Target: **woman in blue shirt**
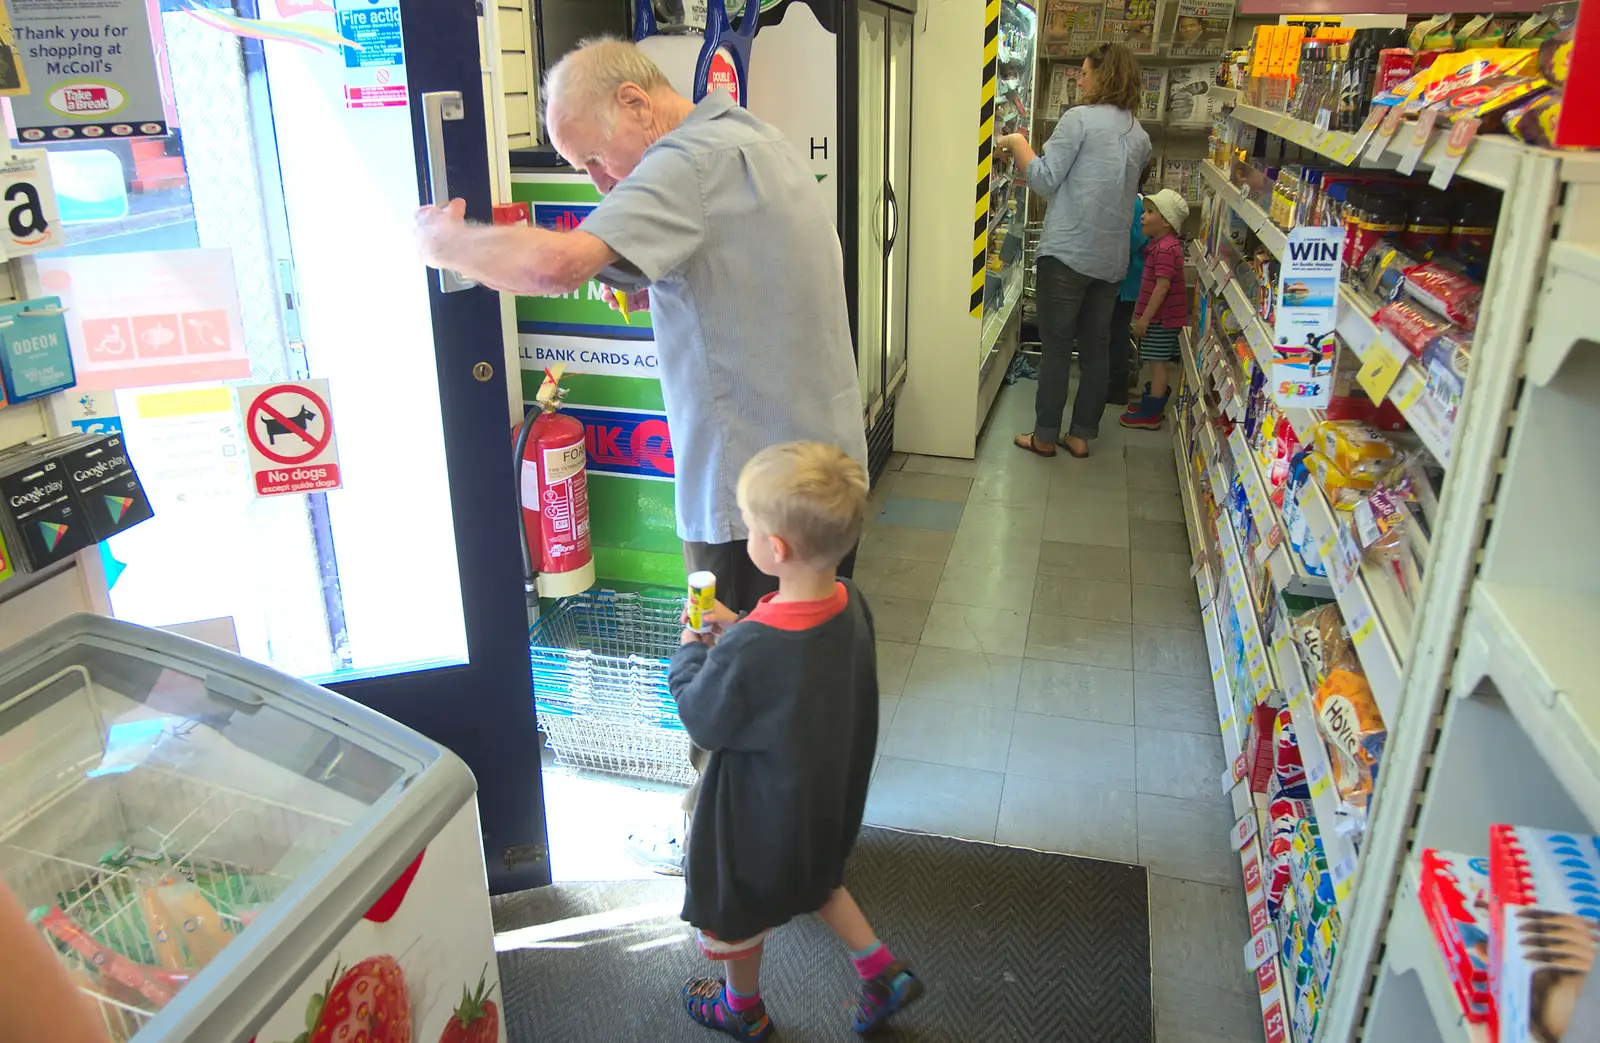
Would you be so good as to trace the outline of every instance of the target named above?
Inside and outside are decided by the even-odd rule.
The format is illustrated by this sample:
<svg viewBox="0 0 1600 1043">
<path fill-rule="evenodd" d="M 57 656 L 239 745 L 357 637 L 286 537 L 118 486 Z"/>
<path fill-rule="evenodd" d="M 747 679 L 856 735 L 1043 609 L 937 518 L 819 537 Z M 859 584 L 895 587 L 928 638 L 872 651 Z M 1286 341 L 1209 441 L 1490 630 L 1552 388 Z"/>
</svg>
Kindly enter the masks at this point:
<svg viewBox="0 0 1600 1043">
<path fill-rule="evenodd" d="M 1054 456 L 1058 441 L 1073 457 L 1087 457 L 1109 397 L 1110 328 L 1120 283 L 1127 272 L 1139 177 L 1151 155 L 1151 142 L 1135 115 L 1141 95 L 1140 67 L 1128 49 L 1121 44 L 1101 44 L 1084 60 L 1079 88 L 1082 103 L 1065 111 L 1041 154 L 1036 154 L 1022 134 L 1004 135 L 995 146 L 1014 156 L 1032 190 L 1049 198 L 1038 250 L 1036 300 L 1042 346 L 1034 430 L 1017 436 L 1014 443 L 1041 456 Z M 1060 432 L 1070 381 L 1070 357 L 1075 343 L 1079 352 L 1080 380 L 1066 436 Z"/>
</svg>

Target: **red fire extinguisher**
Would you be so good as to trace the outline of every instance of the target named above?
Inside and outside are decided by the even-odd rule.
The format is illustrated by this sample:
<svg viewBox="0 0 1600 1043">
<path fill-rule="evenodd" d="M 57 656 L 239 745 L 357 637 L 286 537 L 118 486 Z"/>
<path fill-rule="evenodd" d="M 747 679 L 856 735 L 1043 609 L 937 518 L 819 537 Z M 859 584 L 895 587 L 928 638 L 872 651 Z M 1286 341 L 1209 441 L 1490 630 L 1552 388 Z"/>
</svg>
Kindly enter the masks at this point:
<svg viewBox="0 0 1600 1043">
<path fill-rule="evenodd" d="M 558 412 L 567 391 L 558 384 L 564 366 L 547 370 L 535 404 L 517 431 L 515 457 L 520 470 L 519 484 L 524 534 L 523 547 L 525 586 L 531 607 L 538 597 L 566 597 L 589 589 L 596 579 L 590 540 L 586 474 L 585 432 L 581 421 Z"/>
</svg>

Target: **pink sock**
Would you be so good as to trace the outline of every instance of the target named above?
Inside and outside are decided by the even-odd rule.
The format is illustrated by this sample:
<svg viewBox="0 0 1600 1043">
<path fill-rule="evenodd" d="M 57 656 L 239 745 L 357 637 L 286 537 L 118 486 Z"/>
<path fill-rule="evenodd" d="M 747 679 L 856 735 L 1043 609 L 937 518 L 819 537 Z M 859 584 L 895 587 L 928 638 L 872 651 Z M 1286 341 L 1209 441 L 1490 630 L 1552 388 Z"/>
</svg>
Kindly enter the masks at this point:
<svg viewBox="0 0 1600 1043">
<path fill-rule="evenodd" d="M 749 995 L 744 995 L 737 992 L 729 985 L 724 985 L 724 995 L 730 1009 L 738 1014 L 754 1008 L 762 1002 L 759 990 Z"/>
<path fill-rule="evenodd" d="M 890 967 L 894 961 L 893 955 L 881 941 L 876 941 L 868 948 L 852 954 L 852 961 L 860 977 L 865 981 L 877 977 Z"/>
</svg>

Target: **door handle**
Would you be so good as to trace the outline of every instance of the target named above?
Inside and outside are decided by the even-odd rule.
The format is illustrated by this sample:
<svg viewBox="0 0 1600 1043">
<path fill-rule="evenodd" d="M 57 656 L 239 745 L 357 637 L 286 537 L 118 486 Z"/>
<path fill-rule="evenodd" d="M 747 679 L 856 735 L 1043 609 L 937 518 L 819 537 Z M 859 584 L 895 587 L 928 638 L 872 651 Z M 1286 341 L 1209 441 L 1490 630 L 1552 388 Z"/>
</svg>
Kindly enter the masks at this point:
<svg viewBox="0 0 1600 1043">
<path fill-rule="evenodd" d="M 444 132 L 444 122 L 464 120 L 465 114 L 462 94 L 456 91 L 423 92 L 422 99 L 429 194 L 429 203 L 437 205 L 450 200 Z M 438 275 L 440 292 L 451 293 L 472 288 L 478 284 L 452 271 L 440 269 Z"/>
<path fill-rule="evenodd" d="M 887 201 L 892 213 L 893 220 L 889 234 L 886 240 L 884 252 L 886 256 L 890 254 L 898 238 L 899 218 L 898 201 L 892 185 L 886 178 L 885 185 L 885 190 L 887 194 Z"/>
</svg>

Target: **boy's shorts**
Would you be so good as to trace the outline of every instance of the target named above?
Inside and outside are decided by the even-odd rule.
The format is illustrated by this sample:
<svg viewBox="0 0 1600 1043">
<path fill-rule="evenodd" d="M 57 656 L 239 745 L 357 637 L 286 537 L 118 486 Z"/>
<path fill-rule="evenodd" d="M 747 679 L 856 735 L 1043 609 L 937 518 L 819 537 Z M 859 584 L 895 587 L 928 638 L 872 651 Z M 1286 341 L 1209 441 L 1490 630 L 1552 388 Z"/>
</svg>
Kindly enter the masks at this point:
<svg viewBox="0 0 1600 1043">
<path fill-rule="evenodd" d="M 1142 362 L 1173 361 L 1178 360 L 1180 353 L 1179 340 L 1180 328 L 1173 328 L 1150 326 L 1139 343 L 1139 356 Z"/>
<path fill-rule="evenodd" d="M 758 952 L 771 931 L 763 931 L 748 939 L 732 942 L 723 941 L 704 931 L 696 930 L 697 941 L 703 954 L 710 959 L 716 961 L 739 960 Z"/>
</svg>

